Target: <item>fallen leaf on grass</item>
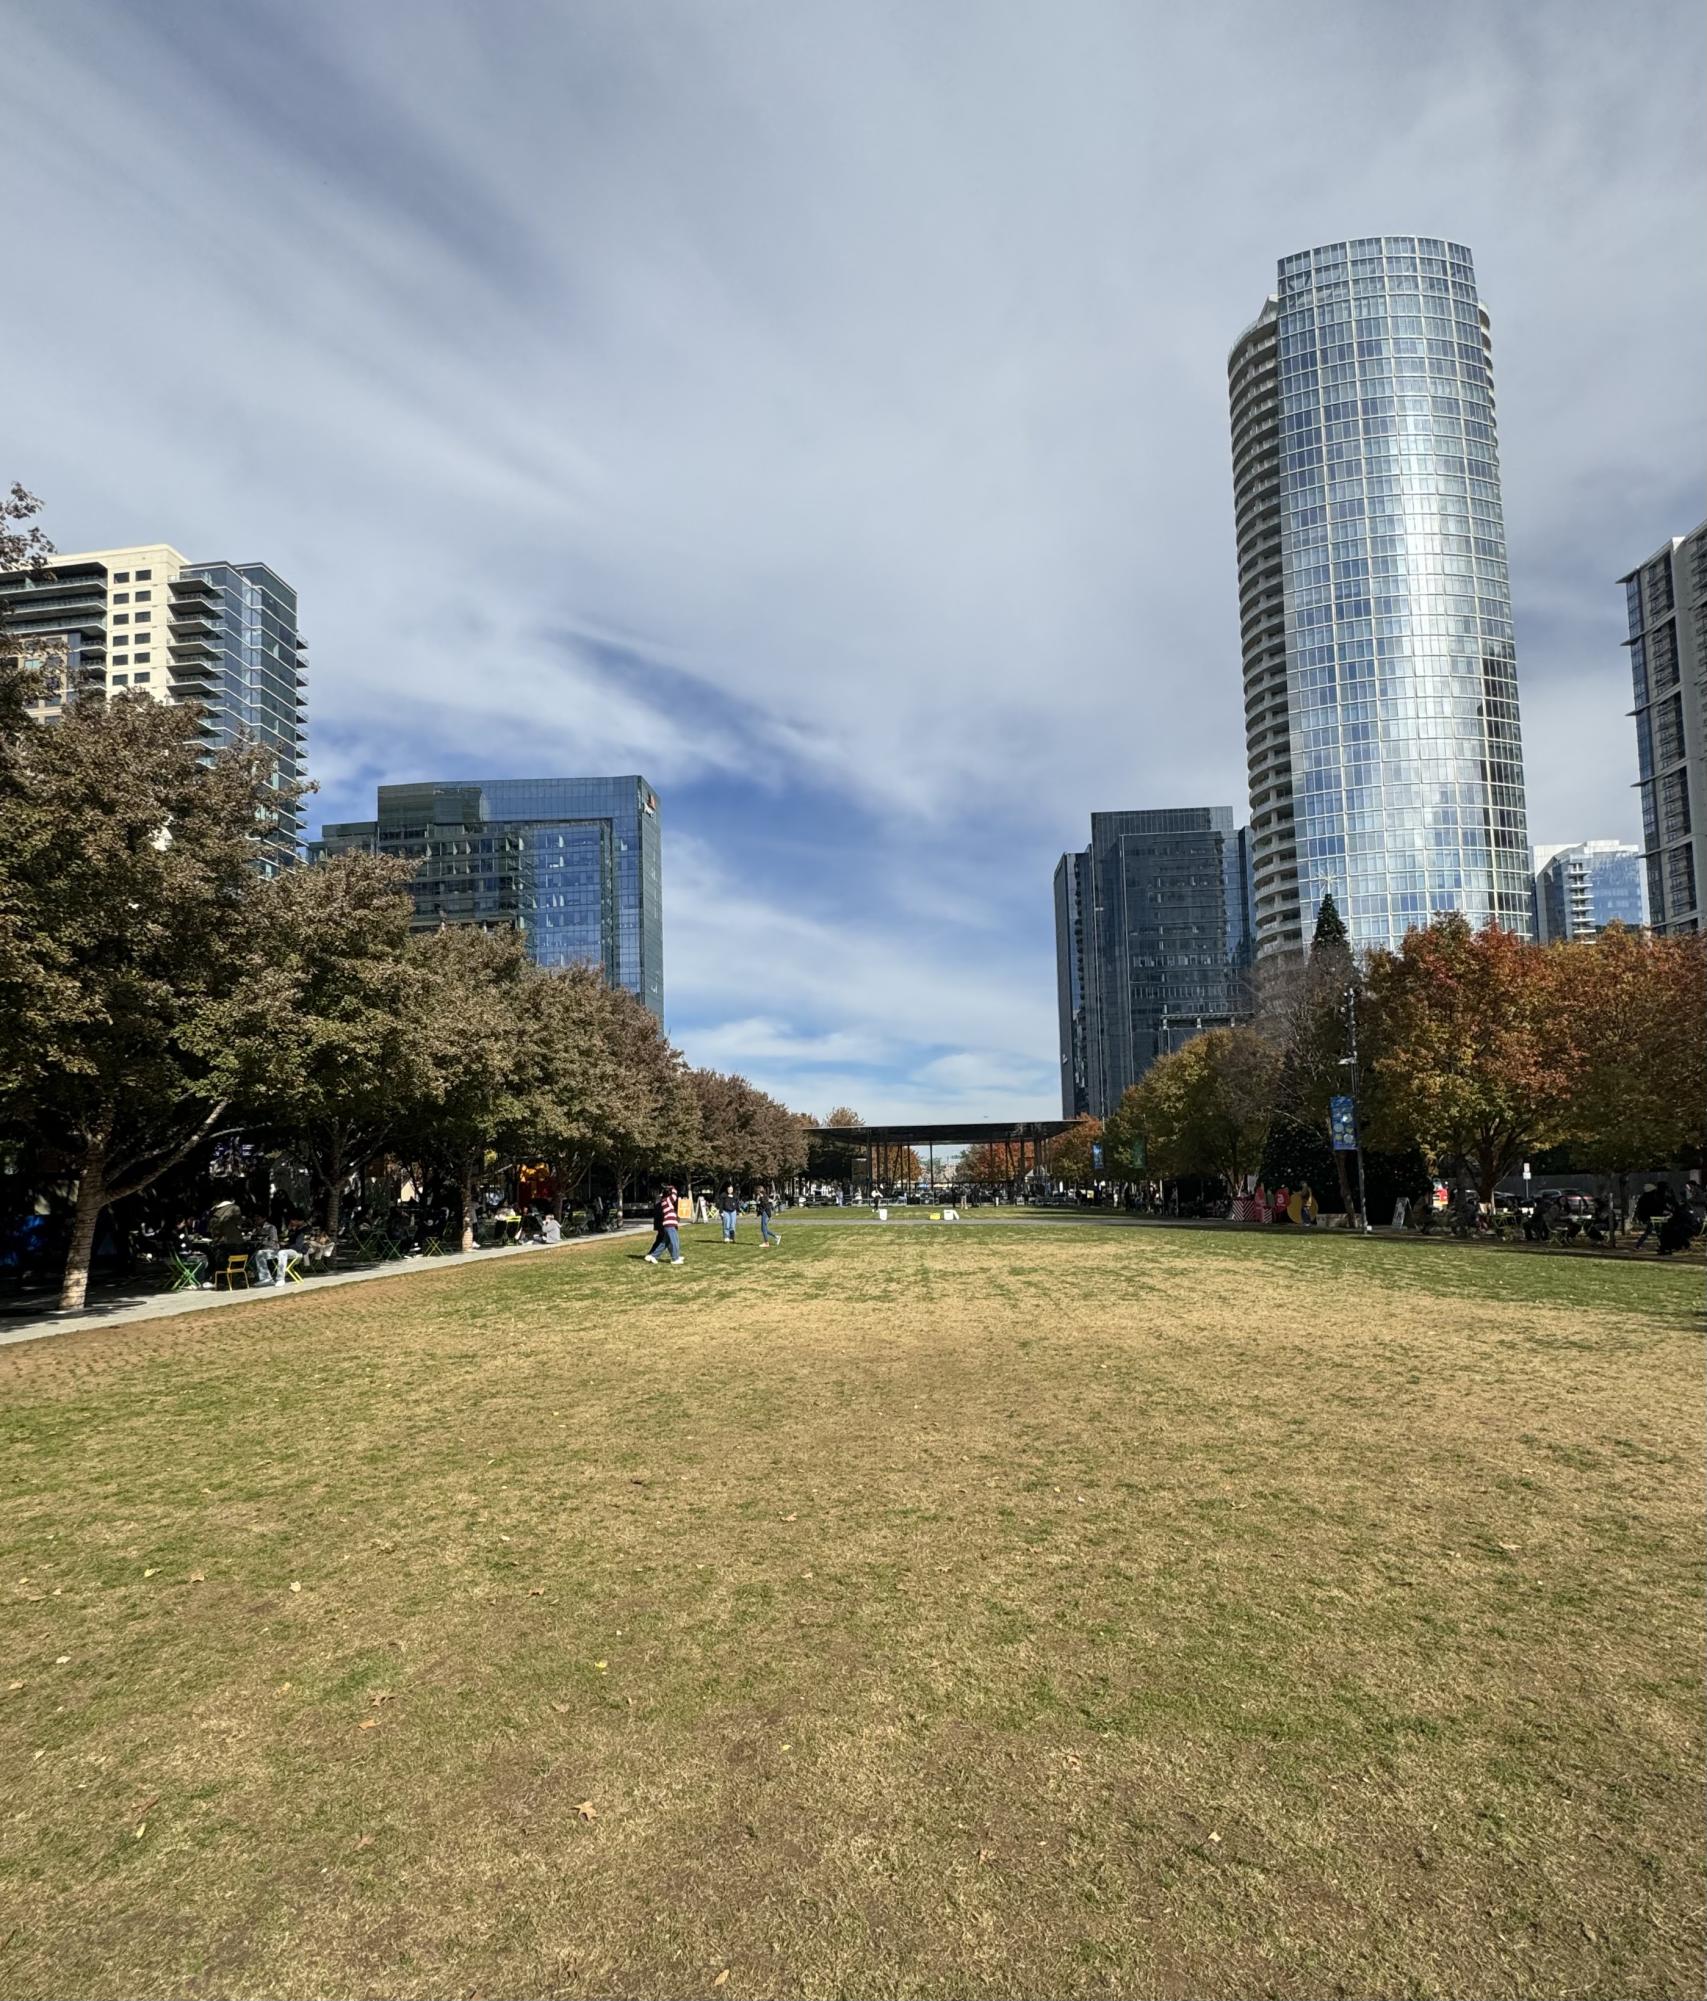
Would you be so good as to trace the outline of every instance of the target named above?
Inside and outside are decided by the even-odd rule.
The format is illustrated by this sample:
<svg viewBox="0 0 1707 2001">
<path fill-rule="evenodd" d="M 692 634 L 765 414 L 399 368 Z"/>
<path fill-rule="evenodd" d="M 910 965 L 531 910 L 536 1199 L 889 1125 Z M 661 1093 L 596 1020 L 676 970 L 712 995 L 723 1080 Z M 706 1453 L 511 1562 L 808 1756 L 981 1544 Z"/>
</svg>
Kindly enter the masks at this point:
<svg viewBox="0 0 1707 2001">
<path fill-rule="evenodd" d="M 528 1595 L 533 1596 L 543 1596 L 545 1593 L 545 1587 L 531 1587 Z"/>
<path fill-rule="evenodd" d="M 72 1656 L 66 1655 L 62 1655 L 56 1658 L 56 1664 L 69 1664 Z"/>
<path fill-rule="evenodd" d="M 291 1681 L 285 1681 L 277 1686 L 275 1693 L 281 1695 L 287 1692 L 291 1689 L 292 1685 Z"/>
<path fill-rule="evenodd" d="M 356 1838 L 352 1846 L 359 1851 L 373 1846 L 373 1838 L 369 1835 L 364 1833 Z"/>
<path fill-rule="evenodd" d="M 714 1988 L 721 1988 L 727 1983 L 730 1977 L 730 1972 L 729 1968 L 724 1968 L 715 1978 L 712 1984 Z"/>
<path fill-rule="evenodd" d="M 566 1714 L 570 1713 L 571 1705 L 567 1703 L 559 1702 L 552 1702 L 550 1706 L 555 1713 L 562 1714 Z"/>
<path fill-rule="evenodd" d="M 138 1824 L 134 1832 L 133 1839 L 140 1840 L 145 1835 L 148 1822 L 144 1821 Z"/>
<path fill-rule="evenodd" d="M 378 1707 L 393 1700 L 395 1695 L 390 1691 L 376 1691 L 370 1696 L 373 1706 Z"/>
<path fill-rule="evenodd" d="M 144 1568 L 143 1575 L 145 1579 L 151 1577 L 156 1574 L 156 1568 L 152 1567 Z"/>
<path fill-rule="evenodd" d="M 783 1517 L 784 1522 L 795 1522 L 798 1518 L 797 1513 L 792 1512 Z"/>
<path fill-rule="evenodd" d="M 192 1583 L 201 1583 L 205 1582 L 205 1573 L 198 1570 L 190 1573 L 188 1581 Z"/>
<path fill-rule="evenodd" d="M 987 1863 L 993 1859 L 995 1851 L 989 1848 L 985 1847 L 978 1850 L 978 1860 L 980 1864 Z"/>
<path fill-rule="evenodd" d="M 26 1687 L 26 1683 L 21 1680 L 15 1680 L 9 1683 L 9 1692 L 18 1692 Z"/>
<path fill-rule="evenodd" d="M 576 1810 L 580 1818 L 585 1822 L 592 1822 L 596 1817 L 596 1809 L 592 1801 L 583 1801 L 578 1806 Z"/>
<path fill-rule="evenodd" d="M 594 1662 L 595 1670 L 602 1673 L 607 1671 L 607 1662 L 603 1660 Z"/>
<path fill-rule="evenodd" d="M 299 1594 L 302 1589 L 301 1581 L 292 1581 L 289 1586 L 290 1593 Z"/>
<path fill-rule="evenodd" d="M 363 1730 L 370 1730 L 379 1727 L 379 1718 L 371 1717 L 363 1720 L 358 1727 Z"/>
</svg>

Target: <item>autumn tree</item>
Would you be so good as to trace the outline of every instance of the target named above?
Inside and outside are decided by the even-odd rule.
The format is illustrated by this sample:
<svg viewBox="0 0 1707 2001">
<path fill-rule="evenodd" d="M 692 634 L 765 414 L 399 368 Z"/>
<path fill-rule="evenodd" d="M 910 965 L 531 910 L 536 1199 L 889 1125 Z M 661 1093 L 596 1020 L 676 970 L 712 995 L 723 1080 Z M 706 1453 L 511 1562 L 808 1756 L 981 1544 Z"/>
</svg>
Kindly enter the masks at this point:
<svg viewBox="0 0 1707 2001">
<path fill-rule="evenodd" d="M 498 1150 L 525 1130 L 533 1106 L 529 1060 L 523 1033 L 531 968 L 517 933 L 489 932 L 473 926 L 450 926 L 413 938 L 413 1020 L 425 1066 L 421 1086 L 399 1129 L 409 1156 L 432 1163 L 459 1192 L 460 1248 L 474 1248 L 476 1195 L 489 1150 Z"/>
<path fill-rule="evenodd" d="M 599 1153 L 614 1171 L 619 1210 L 629 1181 L 638 1172 L 666 1166 L 686 1167 L 700 1151 L 699 1110 L 684 1057 L 666 1040 L 661 1025 L 639 999 L 625 989 L 613 989 L 605 1033 L 616 1076 Z"/>
<path fill-rule="evenodd" d="M 1462 914 L 1452 913 L 1408 934 L 1397 952 L 1377 950 L 1367 971 L 1372 1123 L 1394 1147 L 1414 1140 L 1432 1162 L 1457 1161 L 1472 1169 L 1482 1201 L 1491 1201 L 1496 1184 L 1526 1151 L 1554 1143 L 1567 1135 L 1577 1062 L 1572 1015 L 1559 1005 L 1562 958 L 1496 926 L 1474 931 Z"/>
<path fill-rule="evenodd" d="M 79 1183 L 60 1304 L 82 1307 L 97 1223 L 108 1204 L 146 1188 L 211 1135 L 267 1066 L 267 1044 L 232 1029 L 258 1012 L 236 1003 L 257 972 L 266 942 L 253 920 L 257 854 L 277 826 L 283 795 L 273 787 L 269 760 L 240 746 L 205 757 L 195 710 L 122 695 L 110 701 L 73 702 L 51 728 L 21 720 L 0 731 L 0 1105 L 8 1122 L 48 1138 Z"/>
<path fill-rule="evenodd" d="M 1707 935 L 1654 936 L 1614 924 L 1595 938 L 1548 947 L 1559 1016 L 1566 1020 L 1575 1065 L 1565 1122 L 1574 1159 L 1608 1176 L 1703 1156 L 1707 1132 Z"/>
<path fill-rule="evenodd" d="M 430 1070 L 419 1021 L 416 965 L 409 952 L 412 864 L 397 858 L 349 853 L 312 868 L 291 868 L 256 886 L 249 921 L 266 944 L 257 974 L 226 1002 L 224 1013 L 234 1037 L 267 1037 L 270 1054 L 250 1116 L 272 1130 L 310 1171 L 329 1233 L 338 1233 L 342 1191 L 352 1171 L 382 1151 L 405 1113 L 430 1090 Z"/>
<path fill-rule="evenodd" d="M 1125 1095 L 1110 1126 L 1111 1135 L 1129 1154 L 1133 1142 L 1143 1139 L 1150 1171 L 1167 1178 L 1195 1175 L 1219 1176 L 1234 1194 L 1257 1168 L 1272 1114 L 1281 1056 L 1273 1042 L 1252 1027 L 1213 1029 L 1190 1039 L 1180 1049 L 1158 1058 Z"/>
<path fill-rule="evenodd" d="M 1099 1120 L 1087 1115 L 1076 1119 L 1069 1130 L 1046 1144 L 1045 1156 L 1049 1170 L 1057 1179 L 1070 1186 L 1086 1186 L 1099 1179 L 1103 1171 L 1092 1152 L 1103 1142 L 1103 1126 Z"/>
<path fill-rule="evenodd" d="M 526 1044 L 518 1127 L 524 1150 L 549 1163 L 558 1190 L 575 1187 L 596 1160 L 615 1119 L 621 1080 L 613 1025 L 617 1006 L 597 967 L 582 965 L 538 971 L 524 985 L 522 1033 Z"/>
<path fill-rule="evenodd" d="M 10 598 L 0 593 L 0 734 L 13 731 L 29 720 L 28 702 L 51 688 L 63 669 L 62 648 L 31 639 L 31 657 L 41 657 L 43 667 L 28 666 L 21 646 L 6 633 Z M 35 579 L 48 575 L 53 546 L 35 520 L 42 504 L 21 485 L 16 483 L 0 494 L 0 573 L 21 572 Z"/>
<path fill-rule="evenodd" d="M 1362 981 L 1344 925 L 1331 894 L 1322 897 L 1308 959 L 1286 966 L 1271 980 L 1263 1023 L 1284 1048 L 1276 1084 L 1274 1120 L 1265 1146 L 1262 1169 L 1272 1182 L 1278 1174 L 1296 1183 L 1303 1162 L 1317 1175 L 1330 1165 L 1337 1181 L 1341 1209 L 1350 1215 L 1355 1208 L 1344 1155 L 1331 1147 L 1331 1099 L 1353 1088 L 1345 1060 L 1349 1045 L 1347 1015 L 1349 997 L 1362 998 Z"/>
</svg>

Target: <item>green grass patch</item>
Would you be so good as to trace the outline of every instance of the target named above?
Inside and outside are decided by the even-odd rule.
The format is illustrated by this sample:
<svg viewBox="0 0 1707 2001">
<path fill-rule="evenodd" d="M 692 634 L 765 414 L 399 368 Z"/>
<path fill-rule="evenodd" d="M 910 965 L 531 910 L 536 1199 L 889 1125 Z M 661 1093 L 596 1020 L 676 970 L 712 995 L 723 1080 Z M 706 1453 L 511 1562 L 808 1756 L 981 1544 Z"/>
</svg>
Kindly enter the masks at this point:
<svg viewBox="0 0 1707 2001">
<path fill-rule="evenodd" d="M 1694 1994 L 1701 1961 L 1702 1353 L 1698 1272 L 1381 1241 L 1094 1227 L 846 1229 L 785 1220 L 780 1251 L 690 1228 L 684 1269 L 645 1267 L 632 1241 L 83 1333 L 0 1351 L 4 1637 L 0 1644 L 0 1989 L 15 1994 L 1392 1994 Z"/>
</svg>

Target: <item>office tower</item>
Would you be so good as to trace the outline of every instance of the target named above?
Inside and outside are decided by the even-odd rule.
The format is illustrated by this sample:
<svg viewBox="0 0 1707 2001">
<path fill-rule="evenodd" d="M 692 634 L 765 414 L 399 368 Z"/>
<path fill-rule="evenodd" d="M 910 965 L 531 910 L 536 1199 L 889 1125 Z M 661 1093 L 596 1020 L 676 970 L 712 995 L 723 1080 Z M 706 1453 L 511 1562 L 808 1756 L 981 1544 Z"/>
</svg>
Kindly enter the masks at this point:
<svg viewBox="0 0 1707 2001">
<path fill-rule="evenodd" d="M 1534 903 L 1535 935 L 1541 943 L 1592 937 L 1614 921 L 1634 929 L 1648 922 L 1643 852 L 1634 845 L 1609 839 L 1535 849 Z"/>
<path fill-rule="evenodd" d="M 641 776 L 628 777 L 427 782 L 379 787 L 375 821 L 326 825 L 310 852 L 316 860 L 355 849 L 401 856 L 416 862 L 414 929 L 431 931 L 449 923 L 515 929 L 523 933 L 530 956 L 541 966 L 598 965 L 611 985 L 626 987 L 663 1019 L 660 822 L 657 797 Z"/>
<path fill-rule="evenodd" d="M 1245 1013 L 1239 963 L 1247 928 L 1240 877 L 1240 843 L 1229 807 L 1093 813 L 1089 848 L 1063 857 L 1056 871 L 1057 956 L 1064 1114 L 1072 1117 L 1082 1108 L 1105 1120 L 1157 1056 L 1175 1049 L 1202 1030 L 1230 1025 Z M 1082 1026 L 1066 1003 L 1075 982 L 1082 997 Z"/>
<path fill-rule="evenodd" d="M 51 568 L 38 577 L 22 571 L 0 574 L 6 646 L 48 675 L 48 690 L 31 705 L 40 720 L 53 720 L 67 699 L 137 689 L 159 700 L 200 704 L 202 737 L 210 751 L 239 740 L 250 740 L 272 754 L 276 782 L 290 784 L 306 776 L 306 642 L 298 632 L 296 591 L 262 563 L 191 562 L 167 544 L 53 557 Z M 264 865 L 270 869 L 297 857 L 301 812 L 288 807 Z"/>
<path fill-rule="evenodd" d="M 1054 888 L 1062 1114 L 1067 1120 L 1083 1116 L 1090 1111 L 1084 944 L 1084 915 L 1088 900 L 1089 858 L 1087 853 L 1063 853 L 1055 871 Z"/>
<path fill-rule="evenodd" d="M 1355 946 L 1398 945 L 1406 930 L 1450 909 L 1529 934 L 1531 897 L 1515 664 L 1496 442 L 1489 325 L 1466 248 L 1430 237 L 1390 237 L 1337 243 L 1281 259 L 1276 293 L 1231 350 L 1229 378 L 1258 962 L 1305 950 L 1322 898 L 1331 891 Z"/>
<path fill-rule="evenodd" d="M 1707 522 L 1686 537 L 1674 538 L 1624 579 L 1633 690 L 1648 905 L 1653 930 L 1660 933 L 1696 932 L 1703 928 L 1703 885 L 1707 875 L 1707 737 L 1704 733 L 1707 663 Z"/>
</svg>

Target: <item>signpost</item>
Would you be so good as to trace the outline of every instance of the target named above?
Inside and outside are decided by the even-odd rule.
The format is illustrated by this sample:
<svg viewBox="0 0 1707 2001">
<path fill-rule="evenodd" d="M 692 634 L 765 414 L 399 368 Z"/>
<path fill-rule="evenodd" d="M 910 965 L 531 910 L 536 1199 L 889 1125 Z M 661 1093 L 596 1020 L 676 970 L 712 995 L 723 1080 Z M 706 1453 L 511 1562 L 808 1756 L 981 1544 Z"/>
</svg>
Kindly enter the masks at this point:
<svg viewBox="0 0 1707 2001">
<path fill-rule="evenodd" d="M 1359 1210 L 1362 1233 L 1371 1234 L 1367 1205 L 1364 1163 L 1355 1101 L 1359 1083 L 1355 985 L 1346 988 L 1346 999 L 1349 1039 L 1349 1055 L 1340 1062 L 1350 1070 L 1351 1094 L 1333 1096 L 1330 1106 L 1330 1121 L 1334 1151 L 1350 1151 L 1356 1154 Z"/>
</svg>

